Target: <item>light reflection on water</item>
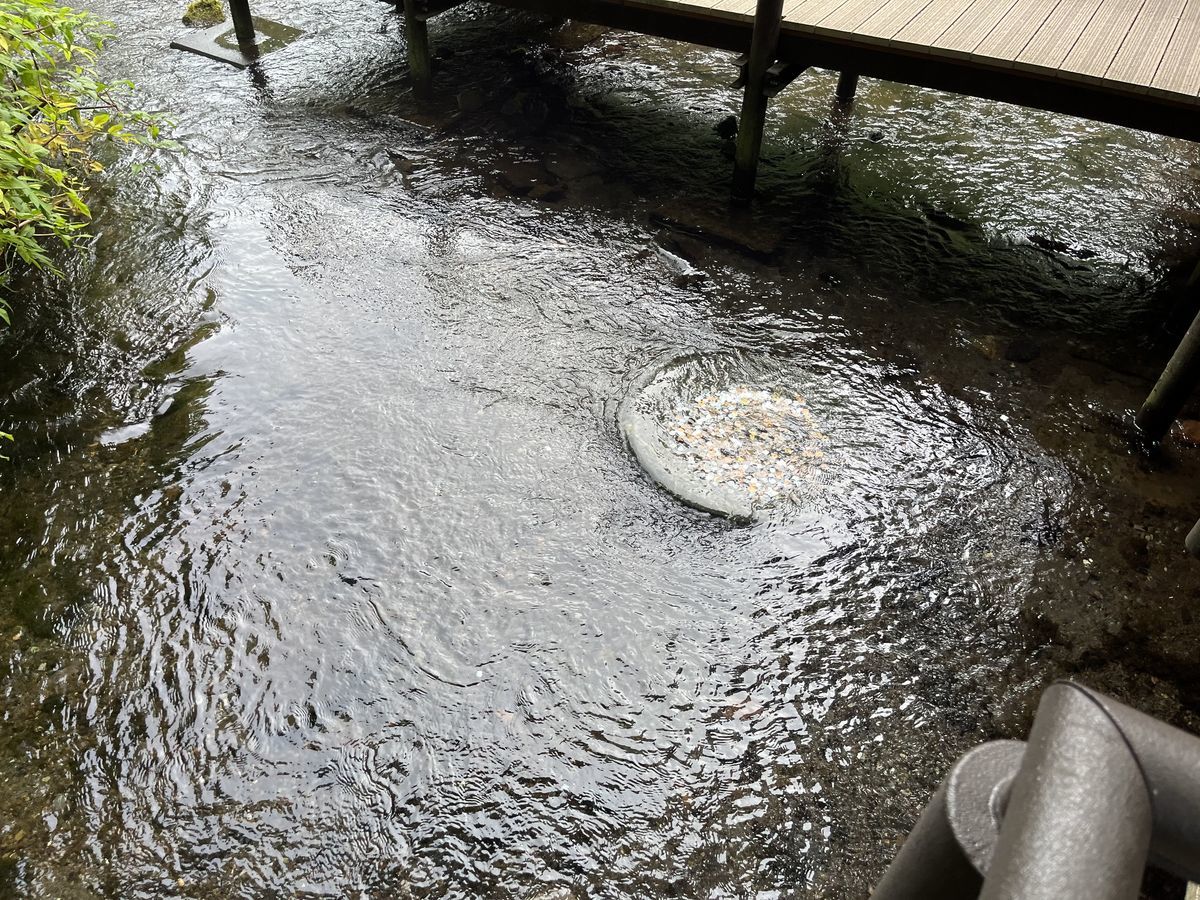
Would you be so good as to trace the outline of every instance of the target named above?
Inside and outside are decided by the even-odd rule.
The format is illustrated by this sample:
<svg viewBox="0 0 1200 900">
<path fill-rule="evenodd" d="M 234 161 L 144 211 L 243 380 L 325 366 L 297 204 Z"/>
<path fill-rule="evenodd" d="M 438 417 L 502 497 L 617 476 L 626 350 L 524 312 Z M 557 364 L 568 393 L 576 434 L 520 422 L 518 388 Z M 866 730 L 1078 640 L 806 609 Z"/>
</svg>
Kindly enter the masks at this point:
<svg viewBox="0 0 1200 900">
<path fill-rule="evenodd" d="M 543 91 L 547 101 L 531 122 L 490 110 L 431 136 L 409 121 L 394 19 L 374 4 L 271 9 L 311 35 L 270 62 L 266 87 L 193 58 L 118 45 L 112 55 L 157 99 L 175 105 L 194 149 L 161 180 L 107 189 L 95 259 L 78 264 L 70 287 L 38 288 L 3 375 L 23 444 L 4 485 L 2 586 L 4 734 L 0 747 L 0 892 L 41 897 L 526 897 L 559 885 L 582 897 L 863 896 L 949 762 L 977 740 L 1018 730 L 1031 692 L 1067 666 L 1025 621 L 1041 577 L 1070 568 L 1060 532 L 1096 514 L 1100 488 L 1079 472 L 1123 468 L 1123 451 L 1048 447 L 987 380 L 905 361 L 960 343 L 942 302 L 983 321 L 1022 317 L 1055 335 L 1084 323 L 1145 321 L 1155 302 L 1157 211 L 1189 196 L 1187 151 L 1167 141 L 1065 120 L 890 86 L 867 84 L 852 130 L 829 136 L 826 76 L 806 80 L 780 108 L 764 183 L 775 195 L 764 206 L 791 241 L 775 264 L 706 259 L 707 282 L 681 287 L 659 263 L 641 213 L 679 191 L 717 198 L 728 171 L 710 124 L 732 106 L 723 56 L 628 38 L 618 59 L 600 43 L 557 59 L 534 24 L 469 7 L 457 15 L 442 78 L 447 90 Z M 834 490 L 813 517 L 739 528 L 682 507 L 645 480 L 616 433 L 616 408 L 646 365 L 686 348 L 804 359 L 840 444 Z M 498 187 L 509 164 L 551 145 L 591 166 L 559 205 L 512 200 Z M 164 46 L 176 13 L 113 0 L 104 12 Z M 1028 230 L 1095 252 L 1094 262 L 1021 248 Z M 1058 412 L 1068 432 L 1088 413 Z"/>
</svg>

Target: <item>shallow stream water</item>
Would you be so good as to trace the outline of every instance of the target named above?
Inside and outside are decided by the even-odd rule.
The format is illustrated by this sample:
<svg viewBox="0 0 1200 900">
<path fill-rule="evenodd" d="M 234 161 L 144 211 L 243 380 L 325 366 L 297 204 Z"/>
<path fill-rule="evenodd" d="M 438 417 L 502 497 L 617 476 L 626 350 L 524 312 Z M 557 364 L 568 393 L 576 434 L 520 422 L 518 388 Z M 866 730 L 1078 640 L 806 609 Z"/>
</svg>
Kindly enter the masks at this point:
<svg viewBox="0 0 1200 900">
<path fill-rule="evenodd" d="M 412 104 L 398 17 L 380 2 L 264 4 L 258 11 L 306 31 L 251 74 L 166 49 L 181 10 L 118 0 L 93 0 L 119 31 L 103 65 L 137 82 L 143 103 L 171 111 L 189 151 L 136 178 L 118 157 L 96 190 L 95 243 L 61 281 L 30 281 L 0 347 L 0 427 L 19 438 L 0 476 L 0 895 L 17 897 L 864 898 L 949 764 L 982 739 L 1023 736 L 1042 685 L 1073 676 L 1185 727 L 1200 726 L 1199 567 L 1182 552 L 1182 536 L 1200 511 L 1200 452 L 1173 439 L 1152 455 L 1131 439 L 1131 417 L 1188 309 L 1176 287 L 1191 252 L 1200 173 L 1190 145 L 1093 123 L 864 79 L 853 113 L 830 109 L 835 73 L 809 72 L 773 108 L 758 208 L 742 247 L 695 237 L 725 207 L 729 151 L 712 126 L 737 108 L 728 55 L 620 33 L 561 26 L 471 4 L 435 22 L 439 96 L 432 114 Z M 802 513 L 740 525 L 683 506 L 642 474 L 616 428 L 621 401 L 655 366 L 697 352 L 769 367 L 775 383 L 795 372 L 830 442 L 828 468 Z"/>
</svg>

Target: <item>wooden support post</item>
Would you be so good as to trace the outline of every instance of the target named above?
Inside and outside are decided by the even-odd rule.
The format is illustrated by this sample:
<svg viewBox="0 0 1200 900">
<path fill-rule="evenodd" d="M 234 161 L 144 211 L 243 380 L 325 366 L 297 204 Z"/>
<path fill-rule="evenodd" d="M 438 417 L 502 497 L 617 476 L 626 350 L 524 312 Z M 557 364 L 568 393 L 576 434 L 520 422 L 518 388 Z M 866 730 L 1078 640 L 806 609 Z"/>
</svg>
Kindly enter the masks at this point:
<svg viewBox="0 0 1200 900">
<path fill-rule="evenodd" d="M 407 49 L 408 65 L 414 93 L 419 103 L 428 103 L 432 96 L 432 62 L 426 21 L 419 16 L 417 0 L 403 0 Z"/>
<path fill-rule="evenodd" d="M 840 75 L 836 90 L 836 98 L 839 103 L 847 103 L 853 100 L 856 94 L 859 76 L 855 73 L 847 71 L 843 71 Z"/>
<path fill-rule="evenodd" d="M 1197 315 L 1138 413 L 1137 424 L 1148 439 L 1158 441 L 1168 432 L 1176 417 L 1200 381 L 1200 314 Z"/>
<path fill-rule="evenodd" d="M 248 0 L 229 0 L 230 15 L 234 26 L 235 34 L 241 48 L 252 47 L 256 44 L 255 28 Z"/>
<path fill-rule="evenodd" d="M 733 189 L 736 195 L 747 198 L 753 195 L 762 144 L 768 101 L 766 90 L 767 71 L 776 58 L 783 13 L 783 0 L 757 0 L 757 4 L 750 52 L 746 72 L 746 81 L 736 149 Z"/>
</svg>

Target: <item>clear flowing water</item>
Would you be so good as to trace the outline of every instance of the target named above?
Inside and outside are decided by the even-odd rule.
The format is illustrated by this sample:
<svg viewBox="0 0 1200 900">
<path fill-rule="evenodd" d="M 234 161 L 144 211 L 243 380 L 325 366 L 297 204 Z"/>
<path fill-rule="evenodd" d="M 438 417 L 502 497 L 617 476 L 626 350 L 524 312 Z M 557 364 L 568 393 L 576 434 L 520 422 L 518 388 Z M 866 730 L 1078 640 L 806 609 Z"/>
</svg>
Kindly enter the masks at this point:
<svg viewBox="0 0 1200 900">
<path fill-rule="evenodd" d="M 260 9 L 307 32 L 252 75 L 167 50 L 180 9 L 96 0 L 121 32 L 104 65 L 137 81 L 145 102 L 172 110 L 191 152 L 137 178 L 119 157 L 96 192 L 95 244 L 61 282 L 30 282 L 2 344 L 0 425 L 19 439 L 0 477 L 0 696 L 0 895 L 18 897 L 863 898 L 949 763 L 981 739 L 1022 735 L 1042 685 L 1072 675 L 1190 728 L 1200 712 L 1196 572 L 1180 545 L 1200 506 L 1197 452 L 1175 443 L 1151 457 L 1131 445 L 1128 420 L 1178 318 L 1172 286 L 1198 192 L 1194 150 L 1178 142 L 1036 112 L 865 80 L 852 116 L 831 114 L 832 73 L 810 73 L 774 107 L 756 228 L 779 246 L 750 256 L 654 225 L 722 207 L 730 165 L 712 125 L 737 107 L 727 55 L 626 35 L 568 30 L 472 4 L 437 22 L 439 113 L 424 117 L 411 105 L 396 14 L 379 2 L 280 4 Z M 684 507 L 645 478 L 617 432 L 617 408 L 648 369 L 688 352 L 730 354 L 810 379 L 809 402 L 830 438 L 830 470 L 805 514 L 740 526 Z"/>
</svg>

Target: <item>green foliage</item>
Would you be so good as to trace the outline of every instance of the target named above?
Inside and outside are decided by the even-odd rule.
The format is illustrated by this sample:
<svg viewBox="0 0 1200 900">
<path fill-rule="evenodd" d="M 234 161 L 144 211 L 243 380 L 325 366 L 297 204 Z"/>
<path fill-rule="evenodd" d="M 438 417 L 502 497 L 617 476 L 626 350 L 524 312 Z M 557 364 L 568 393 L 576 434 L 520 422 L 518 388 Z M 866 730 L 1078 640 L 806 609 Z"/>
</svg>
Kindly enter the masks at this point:
<svg viewBox="0 0 1200 900">
<path fill-rule="evenodd" d="M 122 99 L 133 87 L 128 81 L 109 85 L 96 80 L 95 57 L 110 34 L 109 26 L 86 13 L 45 0 L 0 0 L 0 288 L 15 261 L 57 273 L 49 249 L 56 243 L 69 245 L 82 237 L 91 212 L 85 201 L 88 177 L 104 168 L 94 154 L 100 142 L 174 148 L 162 135 L 163 122 L 156 116 L 128 108 Z M 0 306 L 0 318 L 8 322 L 8 310 Z"/>
</svg>

